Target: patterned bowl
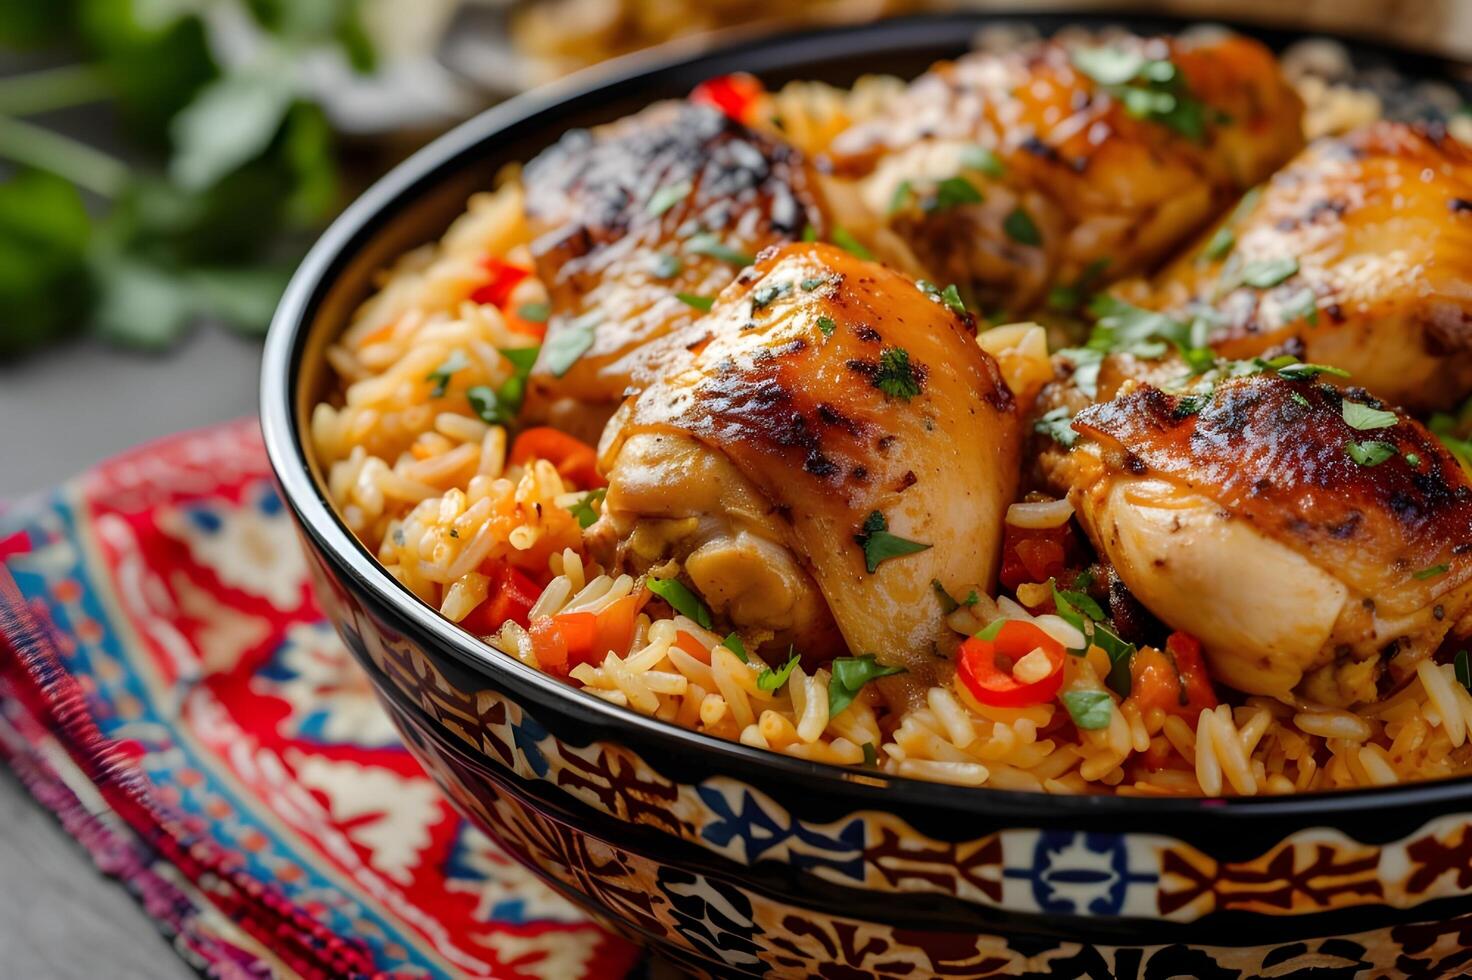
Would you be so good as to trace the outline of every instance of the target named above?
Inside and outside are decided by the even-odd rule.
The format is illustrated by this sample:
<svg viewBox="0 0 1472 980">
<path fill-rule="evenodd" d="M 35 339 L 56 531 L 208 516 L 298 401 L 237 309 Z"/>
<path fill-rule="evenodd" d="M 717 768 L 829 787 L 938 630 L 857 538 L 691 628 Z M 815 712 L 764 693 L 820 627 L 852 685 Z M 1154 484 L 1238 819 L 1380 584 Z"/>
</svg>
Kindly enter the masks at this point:
<svg viewBox="0 0 1472 980">
<path fill-rule="evenodd" d="M 914 75 L 935 59 L 957 55 L 983 19 L 950 16 L 754 41 L 661 66 L 638 60 L 517 99 L 474 119 L 405 162 L 349 209 L 305 260 L 270 331 L 263 368 L 262 416 L 270 458 L 308 546 L 324 607 L 369 675 L 409 745 L 454 801 L 512 854 L 612 926 L 695 971 L 714 975 L 920 978 L 1042 974 L 1055 977 L 1444 976 L 1472 962 L 1472 781 L 1277 799 L 1179 800 L 1050 796 L 937 785 L 809 763 L 684 731 L 586 696 L 487 647 L 439 617 L 386 574 L 336 517 L 304 445 L 302 429 L 324 380 L 323 349 L 389 258 L 438 234 L 501 163 L 528 158 L 568 129 L 617 117 L 660 97 L 679 97 L 707 76 L 748 69 L 773 84 L 798 76 L 848 81 L 866 69 Z M 1376 56 L 1425 75 L 1447 67 L 1379 52 Z M 1063 20 L 1031 17 L 1046 29 Z"/>
</svg>

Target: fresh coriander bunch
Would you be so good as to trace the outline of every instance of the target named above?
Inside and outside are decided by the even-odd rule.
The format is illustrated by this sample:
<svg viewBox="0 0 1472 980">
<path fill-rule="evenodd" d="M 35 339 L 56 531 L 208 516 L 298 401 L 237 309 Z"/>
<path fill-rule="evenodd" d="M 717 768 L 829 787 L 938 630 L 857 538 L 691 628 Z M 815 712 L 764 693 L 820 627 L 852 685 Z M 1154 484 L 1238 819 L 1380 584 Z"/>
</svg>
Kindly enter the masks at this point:
<svg viewBox="0 0 1472 980">
<path fill-rule="evenodd" d="M 39 50 L 62 66 L 0 78 L 0 312 L 0 357 L 11 356 L 81 328 L 118 343 L 156 349 L 170 345 L 196 318 L 206 315 L 248 332 L 264 331 L 292 263 L 312 231 L 337 209 L 339 169 L 328 119 L 294 70 L 303 53 L 331 48 L 360 72 L 373 69 L 374 54 L 358 19 L 357 0 L 6 0 L 0 7 L 0 48 Z M 45 125 L 48 112 L 104 102 L 129 142 L 128 163 Z M 212 52 L 208 22 L 226 5 L 250 20 L 262 40 L 248 60 L 226 66 Z"/>
</svg>

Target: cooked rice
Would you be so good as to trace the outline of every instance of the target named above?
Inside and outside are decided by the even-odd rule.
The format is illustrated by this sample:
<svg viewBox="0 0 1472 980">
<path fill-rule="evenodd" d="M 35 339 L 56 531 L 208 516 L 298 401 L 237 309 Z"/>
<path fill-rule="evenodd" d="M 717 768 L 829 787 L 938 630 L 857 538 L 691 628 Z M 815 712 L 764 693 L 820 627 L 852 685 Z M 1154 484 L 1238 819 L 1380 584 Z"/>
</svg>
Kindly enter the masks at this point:
<svg viewBox="0 0 1472 980">
<path fill-rule="evenodd" d="M 1279 794 L 1450 776 L 1472 764 L 1472 698 L 1447 666 L 1424 660 L 1399 692 L 1359 713 L 1291 707 L 1263 697 L 1201 711 L 1194 719 L 1109 700 L 1109 723 L 1093 731 L 1078 731 L 1057 703 L 1006 709 L 979 704 L 958 683 L 936 685 L 904 711 L 891 710 L 872 683 L 836 716 L 830 711 L 829 670 L 794 668 L 786 685 L 770 692 L 758 684 L 764 664 L 744 662 L 714 634 L 682 615 L 638 613 L 630 647 L 572 668 L 568 680 L 592 696 L 677 725 L 803 759 L 850 766 L 873 765 L 890 774 L 947 783 L 1060 793 L 1115 792 L 1134 795 Z M 499 386 L 514 370 L 501 350 L 534 345 L 536 338 L 516 332 L 497 308 L 468 298 L 485 279 L 487 256 L 530 267 L 520 187 L 513 177 L 494 192 L 477 195 L 440 241 L 409 253 L 387 272 L 327 356 L 339 387 L 311 416 L 311 438 L 331 496 L 347 524 L 405 587 L 453 621 L 461 621 L 488 597 L 487 564 L 502 561 L 545 581 L 531 619 L 577 611 L 598 613 L 645 586 L 595 566 L 583 551 L 582 529 L 569 507 L 586 501 L 587 487 L 571 486 L 546 459 L 510 466 L 507 431 L 473 415 L 464 392 L 473 385 Z M 793 83 L 768 97 L 764 118 L 807 153 L 821 152 L 842 128 L 877 111 L 902 85 L 897 79 L 875 76 L 846 91 L 818 83 Z M 1311 134 L 1342 131 L 1379 116 L 1379 100 L 1312 66 L 1331 56 L 1315 48 L 1288 60 L 1306 100 Z M 1083 645 L 1083 634 L 1056 615 L 1034 616 L 1012 599 L 983 596 L 949 614 L 946 623 L 960 635 L 972 634 L 998 618 L 1028 620 L 1071 649 Z M 1036 359 L 1048 356 L 1042 329 L 1024 323 L 982 334 L 1015 389 L 1043 381 Z M 1065 691 L 1107 691 L 1108 657 L 1098 648 L 1066 661 Z M 541 666 L 529 631 L 510 621 L 484 639 L 533 668 Z M 1014 504 L 1016 524 L 1053 527 L 1071 516 L 1067 502 Z M 543 285 L 531 277 L 516 285 L 508 307 L 547 300 Z M 432 377 L 446 363 L 459 363 L 437 395 Z"/>
</svg>

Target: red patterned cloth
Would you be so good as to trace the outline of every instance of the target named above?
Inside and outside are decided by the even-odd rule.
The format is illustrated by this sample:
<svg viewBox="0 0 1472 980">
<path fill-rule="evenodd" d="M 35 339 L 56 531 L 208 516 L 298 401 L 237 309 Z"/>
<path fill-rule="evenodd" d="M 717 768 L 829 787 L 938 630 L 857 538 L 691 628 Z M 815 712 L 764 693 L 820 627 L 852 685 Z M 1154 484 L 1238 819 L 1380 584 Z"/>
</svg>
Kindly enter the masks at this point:
<svg viewBox="0 0 1472 980">
<path fill-rule="evenodd" d="M 621 978 L 641 971 L 637 950 L 591 923 L 456 814 L 398 741 L 364 678 L 314 605 L 298 538 L 273 488 L 255 422 L 242 422 L 167 439 L 111 460 L 46 498 L 0 512 L 0 754 L 37 799 L 88 849 L 100 870 L 123 881 L 190 964 L 213 977 L 476 976 L 519 978 Z"/>
</svg>

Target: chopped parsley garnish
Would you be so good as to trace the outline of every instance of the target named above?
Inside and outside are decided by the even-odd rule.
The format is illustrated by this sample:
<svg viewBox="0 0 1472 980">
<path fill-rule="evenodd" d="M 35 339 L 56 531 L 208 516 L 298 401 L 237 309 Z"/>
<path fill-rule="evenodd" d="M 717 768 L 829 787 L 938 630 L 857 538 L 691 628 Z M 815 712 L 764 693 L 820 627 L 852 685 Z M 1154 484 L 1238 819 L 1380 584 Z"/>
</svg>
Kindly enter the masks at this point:
<svg viewBox="0 0 1472 980">
<path fill-rule="evenodd" d="M 721 645 L 735 654 L 740 661 L 744 663 L 749 663 L 749 656 L 743 642 L 740 637 L 736 632 L 730 632 L 722 641 Z"/>
<path fill-rule="evenodd" d="M 714 258 L 737 267 L 743 267 L 754 263 L 754 258 L 750 255 L 723 243 L 714 234 L 702 233 L 694 236 L 688 240 L 685 247 L 689 252 Z"/>
<path fill-rule="evenodd" d="M 652 270 L 653 275 L 662 279 L 669 279 L 679 275 L 683 268 L 683 264 L 677 256 L 668 253 L 658 255 L 655 259 Z"/>
<path fill-rule="evenodd" d="M 877 750 L 872 742 L 865 741 L 861 746 L 865 765 L 872 767 L 877 766 L 878 762 Z"/>
<path fill-rule="evenodd" d="M 927 213 L 933 213 L 968 204 L 981 203 L 984 197 L 970 182 L 960 177 L 951 177 L 938 182 L 932 195 L 926 198 L 922 209 Z"/>
<path fill-rule="evenodd" d="M 835 659 L 830 666 L 831 674 L 828 691 L 829 697 L 829 717 L 835 717 L 847 708 L 866 684 L 877 678 L 905 673 L 905 668 L 880 665 L 873 653 L 866 653 L 858 657 L 843 657 Z"/>
<path fill-rule="evenodd" d="M 1036 247 L 1042 245 L 1042 235 L 1028 212 L 1019 206 L 1009 213 L 1003 221 L 1003 231 L 1014 241 L 1024 245 Z"/>
<path fill-rule="evenodd" d="M 822 287 L 830 281 L 825 277 L 813 277 L 801 281 L 799 285 L 801 290 L 805 292 L 812 292 Z"/>
<path fill-rule="evenodd" d="M 790 658 L 782 667 L 775 671 L 768 668 L 761 671 L 758 675 L 756 681 L 758 689 L 767 692 L 774 692 L 781 688 L 788 680 L 793 670 L 800 660 L 800 656 L 790 648 Z"/>
<path fill-rule="evenodd" d="M 573 505 L 567 508 L 577 520 L 580 528 L 586 529 L 598 520 L 599 514 L 594 505 L 602 501 L 607 493 L 607 488 L 597 488 L 589 492 Z"/>
<path fill-rule="evenodd" d="M 543 344 L 543 356 L 546 367 L 554 377 L 563 377 L 584 353 L 592 346 L 595 336 L 595 326 L 604 318 L 601 310 L 595 310 L 564 323 L 559 329 L 552 332 Z"/>
<path fill-rule="evenodd" d="M 1298 261 L 1292 257 L 1280 257 L 1279 258 L 1251 261 L 1243 265 L 1240 272 L 1240 281 L 1246 285 L 1260 289 L 1270 288 L 1283 282 L 1297 273 L 1299 269 Z"/>
<path fill-rule="evenodd" d="M 1080 435 L 1071 427 L 1072 415 L 1066 406 L 1060 406 L 1047 412 L 1035 421 L 1033 427 L 1035 432 L 1047 436 L 1065 448 L 1071 448 L 1077 441 Z"/>
<path fill-rule="evenodd" d="M 1201 260 L 1212 261 L 1225 257 L 1235 245 L 1235 226 L 1249 213 L 1254 209 L 1261 195 L 1261 187 L 1254 187 L 1245 193 L 1221 227 L 1210 238 L 1199 256 Z"/>
<path fill-rule="evenodd" d="M 1075 690 L 1064 692 L 1060 699 L 1068 711 L 1076 726 L 1082 730 L 1100 730 L 1108 727 L 1111 723 L 1113 710 L 1113 700 L 1107 692 L 1096 690 Z"/>
<path fill-rule="evenodd" d="M 714 298 L 683 292 L 678 292 L 674 295 L 680 301 L 693 308 L 706 313 L 712 309 L 714 302 Z"/>
<path fill-rule="evenodd" d="M 646 209 L 647 213 L 654 218 L 662 215 L 690 194 L 693 188 L 691 182 L 687 180 L 683 180 L 676 183 L 665 185 L 656 190 L 649 200 Z"/>
<path fill-rule="evenodd" d="M 515 311 L 518 317 L 529 322 L 540 323 L 545 323 L 550 315 L 550 304 L 545 302 L 524 303 Z"/>
<path fill-rule="evenodd" d="M 1345 422 L 1354 429 L 1364 431 L 1374 430 L 1394 426 L 1399 422 L 1394 412 L 1378 409 L 1345 398 L 1342 404 L 1342 415 Z"/>
<path fill-rule="evenodd" d="M 967 309 L 955 284 L 951 284 L 941 289 L 928 280 L 921 279 L 916 282 L 917 288 L 934 301 L 942 304 L 959 314 L 965 314 Z"/>
<path fill-rule="evenodd" d="M 1279 312 L 1282 324 L 1286 324 L 1302 319 L 1312 325 L 1317 325 L 1318 317 L 1317 295 L 1312 288 L 1306 287 L 1284 299 L 1279 305 Z"/>
<path fill-rule="evenodd" d="M 830 336 L 836 331 L 836 323 L 829 317 L 825 315 L 817 317 L 817 325 L 824 336 Z"/>
<path fill-rule="evenodd" d="M 963 167 L 980 172 L 995 179 L 1003 177 L 1005 173 L 1005 165 L 995 152 L 988 148 L 977 145 L 967 146 L 962 152 L 961 161 Z"/>
<path fill-rule="evenodd" d="M 876 509 L 867 516 L 854 540 L 863 549 L 867 573 L 873 574 L 882 562 L 927 550 L 931 545 L 902 538 L 889 532 L 887 518 Z"/>
<path fill-rule="evenodd" d="M 1055 585 L 1053 591 L 1054 604 L 1058 615 L 1081 632 L 1085 638 L 1085 646 L 1081 649 L 1069 651 L 1076 655 L 1085 654 L 1090 646 L 1098 646 L 1105 651 L 1111 665 L 1105 683 L 1123 698 L 1128 697 L 1132 686 L 1130 662 L 1136 650 L 1135 646 L 1125 641 L 1103 623 L 1105 613 L 1098 603 L 1085 593 L 1077 591 L 1059 591 Z"/>
<path fill-rule="evenodd" d="M 1464 649 L 1457 652 L 1454 661 L 1454 670 L 1456 679 L 1467 691 L 1472 692 L 1472 662 L 1469 662 L 1469 652 Z"/>
<path fill-rule="evenodd" d="M 1444 413 L 1435 413 L 1427 420 L 1427 427 L 1468 472 L 1472 474 L 1472 441 L 1462 435 L 1472 414 L 1472 399 L 1468 399 L 1458 410 L 1456 414 Z"/>
<path fill-rule="evenodd" d="M 1384 462 L 1396 454 L 1395 445 L 1381 441 L 1370 440 L 1359 442 L 1350 441 L 1345 444 L 1346 453 L 1357 464 L 1367 467 L 1374 467 Z"/>
<path fill-rule="evenodd" d="M 487 385 L 478 385 L 467 389 L 466 395 L 474 412 L 487 424 L 502 425 L 510 424 L 520 411 L 523 402 L 527 378 L 540 353 L 540 346 L 501 349 L 500 353 L 512 364 L 513 372 L 499 387 L 494 389 Z"/>
<path fill-rule="evenodd" d="M 1421 581 L 1427 580 L 1444 574 L 1449 571 L 1449 564 L 1442 563 L 1421 569 L 1413 573 L 1412 577 L 1416 580 Z"/>
<path fill-rule="evenodd" d="M 777 299 L 791 291 L 792 285 L 790 281 L 775 282 L 765 282 L 752 293 L 751 302 L 751 309 L 753 314 L 764 309 Z"/>
<path fill-rule="evenodd" d="M 1420 456 L 1413 452 L 1409 452 L 1404 455 L 1405 463 L 1414 468 L 1419 467 L 1421 460 Z"/>
<path fill-rule="evenodd" d="M 948 614 L 963 606 L 971 607 L 977 604 L 981 600 L 978 594 L 973 588 L 964 601 L 958 601 L 953 597 L 949 593 L 938 579 L 933 579 L 931 585 L 942 608 L 944 614 Z"/>
<path fill-rule="evenodd" d="M 1337 367 L 1319 364 L 1292 361 L 1277 366 L 1271 362 L 1264 362 L 1267 368 L 1273 369 L 1282 377 L 1292 380 L 1311 380 L 1322 374 L 1344 378 L 1351 377 L 1349 372 Z"/>
<path fill-rule="evenodd" d="M 1120 103 L 1129 115 L 1138 119 L 1156 122 L 1196 142 L 1204 141 L 1209 112 L 1204 103 L 1194 97 L 1176 65 L 1169 60 L 1149 59 L 1140 54 L 1108 46 L 1078 49 L 1071 54 L 1074 65 L 1091 78 Z"/>
<path fill-rule="evenodd" d="M 873 254 L 849 232 L 841 226 L 835 226 L 832 231 L 831 237 L 834 244 L 863 260 L 873 260 Z"/>
<path fill-rule="evenodd" d="M 914 199 L 913 187 L 910 181 L 904 180 L 896 186 L 888 205 L 887 213 L 892 215 L 907 208 Z"/>
<path fill-rule="evenodd" d="M 907 401 L 921 392 L 920 378 L 912 364 L 907 351 L 901 348 L 886 348 L 881 351 L 879 367 L 873 378 L 872 385 L 888 395 Z"/>
<path fill-rule="evenodd" d="M 1303 408 L 1307 409 L 1311 408 L 1309 401 L 1299 392 L 1293 390 L 1290 394 L 1290 399 Z"/>
<path fill-rule="evenodd" d="M 1148 359 L 1159 358 L 1173 345 L 1196 374 L 1213 367 L 1216 359 L 1207 346 L 1207 339 L 1215 323 L 1213 311 L 1205 309 L 1197 310 L 1189 322 L 1181 321 L 1162 313 L 1137 307 L 1106 294 L 1096 296 L 1089 306 L 1089 312 L 1097 320 L 1086 347 L 1105 353 L 1128 353 Z"/>
<path fill-rule="evenodd" d="M 666 579 L 648 578 L 645 583 L 651 592 L 665 600 L 673 609 L 695 622 L 703 628 L 711 629 L 713 621 L 709 609 L 697 595 L 682 583 L 675 579 Z"/>
<path fill-rule="evenodd" d="M 435 398 L 443 397 L 446 393 L 451 377 L 457 372 L 469 366 L 470 362 L 463 351 L 456 349 L 440 365 L 426 376 L 426 380 L 433 382 L 431 396 Z"/>
</svg>

